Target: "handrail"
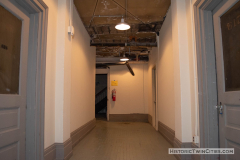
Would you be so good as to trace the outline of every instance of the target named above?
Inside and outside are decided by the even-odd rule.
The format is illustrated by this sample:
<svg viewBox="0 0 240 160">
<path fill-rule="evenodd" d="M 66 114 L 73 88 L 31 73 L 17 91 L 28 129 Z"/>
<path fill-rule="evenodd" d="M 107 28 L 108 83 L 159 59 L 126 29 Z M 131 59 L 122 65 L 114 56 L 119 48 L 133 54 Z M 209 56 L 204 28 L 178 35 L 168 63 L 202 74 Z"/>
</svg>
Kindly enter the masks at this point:
<svg viewBox="0 0 240 160">
<path fill-rule="evenodd" d="M 106 87 L 100 91 L 96 96 L 95 94 L 95 105 L 102 101 L 103 99 L 107 97 L 107 87 Z"/>
<path fill-rule="evenodd" d="M 107 87 L 105 87 L 105 88 L 101 90 L 98 94 L 95 95 L 95 97 L 97 97 L 107 90 Z"/>
</svg>

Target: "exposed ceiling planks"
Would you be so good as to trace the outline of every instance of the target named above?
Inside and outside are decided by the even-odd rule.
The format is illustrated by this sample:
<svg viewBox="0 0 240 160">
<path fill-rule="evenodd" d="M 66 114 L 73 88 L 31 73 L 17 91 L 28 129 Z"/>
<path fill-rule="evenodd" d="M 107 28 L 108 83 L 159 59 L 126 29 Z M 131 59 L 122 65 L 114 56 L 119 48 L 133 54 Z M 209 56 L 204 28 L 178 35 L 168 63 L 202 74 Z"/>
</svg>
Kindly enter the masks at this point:
<svg viewBox="0 0 240 160">
<path fill-rule="evenodd" d="M 126 17 L 126 0 L 74 0 L 75 5 L 84 24 L 91 38 L 91 45 L 98 44 L 98 48 L 98 52 L 101 53 L 101 45 L 99 46 L 100 43 L 103 46 L 107 46 L 107 44 L 116 43 L 128 43 L 128 45 L 134 46 L 134 44 L 141 44 L 146 45 L 142 47 L 147 48 L 155 43 L 156 43 L 156 35 L 160 30 L 164 20 L 166 14 L 171 3 L 171 0 L 127 0 L 127 16 L 125 20 L 132 27 L 127 31 L 119 31 L 115 29 L 115 25 L 121 21 L 121 16 Z M 141 49 L 139 46 L 134 50 Z M 148 45 L 149 42 L 151 45 Z"/>
</svg>

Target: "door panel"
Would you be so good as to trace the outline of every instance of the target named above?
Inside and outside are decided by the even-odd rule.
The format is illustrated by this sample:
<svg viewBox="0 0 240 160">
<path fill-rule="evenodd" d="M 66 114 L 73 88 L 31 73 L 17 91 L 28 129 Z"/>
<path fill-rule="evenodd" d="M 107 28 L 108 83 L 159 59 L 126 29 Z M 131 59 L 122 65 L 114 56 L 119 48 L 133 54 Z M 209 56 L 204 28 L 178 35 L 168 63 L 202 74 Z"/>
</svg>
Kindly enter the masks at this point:
<svg viewBox="0 0 240 160">
<path fill-rule="evenodd" d="M 218 9 L 213 16 L 214 22 L 215 45 L 216 51 L 217 72 L 218 90 L 218 103 L 222 105 L 223 109 L 223 113 L 219 115 L 219 130 L 220 148 L 235 148 L 235 155 L 220 155 L 220 160 L 236 160 L 240 159 L 240 108 L 240 44 L 240 2 L 237 0 L 229 0 L 224 2 Z"/>
<path fill-rule="evenodd" d="M 240 156 L 240 149 L 239 145 L 234 143 L 230 141 L 228 141 L 227 144 L 227 148 L 234 148 L 235 152 L 235 154 L 233 155 L 228 155 L 228 159 L 231 160 L 238 160 Z"/>
<path fill-rule="evenodd" d="M 18 151 L 19 153 L 18 147 L 19 149 L 17 141 L 16 143 L 14 143 L 2 149 L 0 149 L 0 156 L 2 160 L 13 160 L 17 158 L 18 156 Z"/>
<path fill-rule="evenodd" d="M 26 118 L 26 92 L 27 70 L 28 43 L 29 27 L 29 18 L 15 6 L 11 2 L 7 1 L 0 0 L 0 160 L 25 160 L 25 140 L 26 124 L 25 126 Z"/>
</svg>

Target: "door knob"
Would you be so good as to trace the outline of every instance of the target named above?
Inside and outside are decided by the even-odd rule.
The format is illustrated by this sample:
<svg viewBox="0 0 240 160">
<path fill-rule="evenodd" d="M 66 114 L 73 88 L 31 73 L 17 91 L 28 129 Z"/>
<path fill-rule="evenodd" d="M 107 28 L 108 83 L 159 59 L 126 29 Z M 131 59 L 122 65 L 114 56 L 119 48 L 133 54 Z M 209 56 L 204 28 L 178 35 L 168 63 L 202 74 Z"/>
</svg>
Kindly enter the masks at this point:
<svg viewBox="0 0 240 160">
<path fill-rule="evenodd" d="M 223 114 L 223 107 L 220 101 L 220 105 L 216 105 L 216 109 L 218 109 L 219 114 Z"/>
</svg>

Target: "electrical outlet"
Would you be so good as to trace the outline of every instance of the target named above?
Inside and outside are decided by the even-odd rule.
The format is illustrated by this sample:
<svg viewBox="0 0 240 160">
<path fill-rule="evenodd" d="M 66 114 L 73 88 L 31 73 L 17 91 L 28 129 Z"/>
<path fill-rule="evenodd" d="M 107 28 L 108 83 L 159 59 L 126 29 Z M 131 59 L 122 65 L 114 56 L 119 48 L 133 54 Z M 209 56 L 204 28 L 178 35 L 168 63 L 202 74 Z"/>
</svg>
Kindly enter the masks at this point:
<svg viewBox="0 0 240 160">
<path fill-rule="evenodd" d="M 196 144 L 199 143 L 199 136 L 194 136 L 193 138 L 193 142 Z"/>
<path fill-rule="evenodd" d="M 68 32 L 72 37 L 74 34 L 74 27 L 72 26 L 68 26 Z"/>
</svg>

